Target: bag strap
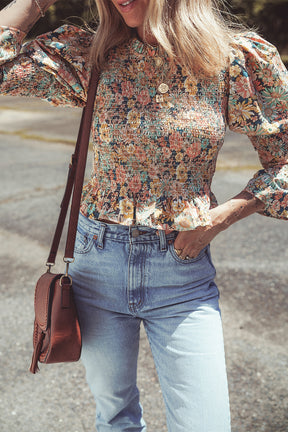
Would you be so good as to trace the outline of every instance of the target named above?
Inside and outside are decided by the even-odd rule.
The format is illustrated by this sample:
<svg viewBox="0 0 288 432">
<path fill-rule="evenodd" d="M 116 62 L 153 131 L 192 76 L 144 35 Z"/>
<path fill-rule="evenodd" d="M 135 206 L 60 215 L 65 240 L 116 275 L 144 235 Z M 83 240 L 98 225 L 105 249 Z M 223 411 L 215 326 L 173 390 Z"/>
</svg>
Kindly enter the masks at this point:
<svg viewBox="0 0 288 432">
<path fill-rule="evenodd" d="M 87 156 L 89 144 L 89 140 L 96 93 L 99 81 L 99 73 L 94 66 L 92 70 L 89 84 L 86 105 L 83 110 L 79 131 L 74 153 L 72 155 L 71 162 L 69 166 L 68 176 L 64 195 L 60 207 L 60 212 L 51 247 L 47 262 L 48 272 L 55 263 L 56 257 L 66 217 L 71 196 L 73 191 L 72 203 L 70 213 L 65 252 L 64 261 L 69 262 L 73 261 L 74 249 L 82 190 L 83 186 Z"/>
</svg>

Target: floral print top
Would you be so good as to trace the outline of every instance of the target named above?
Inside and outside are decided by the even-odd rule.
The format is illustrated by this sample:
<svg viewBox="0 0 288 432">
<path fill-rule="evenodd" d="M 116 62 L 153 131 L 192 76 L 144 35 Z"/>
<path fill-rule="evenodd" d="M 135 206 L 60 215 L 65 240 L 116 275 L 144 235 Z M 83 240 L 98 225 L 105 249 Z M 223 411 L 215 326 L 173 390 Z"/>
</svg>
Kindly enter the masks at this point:
<svg viewBox="0 0 288 432">
<path fill-rule="evenodd" d="M 211 191 L 211 183 L 214 172 L 218 153 L 223 143 L 226 124 L 234 131 L 248 135 L 258 153 L 263 167 L 246 186 L 246 190 L 265 203 L 264 215 L 288 220 L 288 79 L 287 72 L 275 48 L 255 33 L 248 33 L 236 36 L 232 45 L 229 65 L 214 79 L 194 77 L 178 64 L 171 61 L 156 47 L 152 47 L 135 38 L 110 51 L 107 65 L 102 71 L 96 99 L 92 135 L 95 156 L 91 179 L 84 188 L 81 209 L 82 214 L 93 219 L 108 219 L 128 226 L 136 219 L 135 223 L 165 230 L 187 230 L 210 224 L 209 209 L 218 204 Z M 93 35 L 73 26 L 66 25 L 22 45 L 24 34 L 16 29 L 4 27 L 0 28 L 0 93 L 6 95 L 20 95 L 40 97 L 56 105 L 67 105 L 81 107 L 85 104 L 90 71 L 89 52 Z M 161 82 L 169 84 L 169 92 L 159 96 L 157 89 Z"/>
</svg>

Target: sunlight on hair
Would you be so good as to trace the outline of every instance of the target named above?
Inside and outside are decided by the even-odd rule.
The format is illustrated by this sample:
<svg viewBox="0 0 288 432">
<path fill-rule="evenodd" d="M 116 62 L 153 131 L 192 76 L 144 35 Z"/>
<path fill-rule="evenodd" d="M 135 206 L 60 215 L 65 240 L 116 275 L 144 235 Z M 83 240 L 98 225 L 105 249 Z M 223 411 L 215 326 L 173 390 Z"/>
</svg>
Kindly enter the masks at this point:
<svg viewBox="0 0 288 432">
<path fill-rule="evenodd" d="M 170 57 L 175 59 L 192 74 L 196 72 L 208 76 L 215 75 L 226 66 L 233 34 L 241 32 L 244 28 L 236 24 L 233 18 L 227 11 L 224 0 L 159 0 L 150 2 L 145 20 L 145 34 L 149 34 L 156 38 L 157 42 Z M 135 35 L 135 30 L 128 27 L 110 0 L 96 0 L 99 16 L 99 25 L 95 34 L 91 54 L 92 61 L 99 67 L 103 67 L 108 51 L 112 48 L 128 40 Z"/>
</svg>

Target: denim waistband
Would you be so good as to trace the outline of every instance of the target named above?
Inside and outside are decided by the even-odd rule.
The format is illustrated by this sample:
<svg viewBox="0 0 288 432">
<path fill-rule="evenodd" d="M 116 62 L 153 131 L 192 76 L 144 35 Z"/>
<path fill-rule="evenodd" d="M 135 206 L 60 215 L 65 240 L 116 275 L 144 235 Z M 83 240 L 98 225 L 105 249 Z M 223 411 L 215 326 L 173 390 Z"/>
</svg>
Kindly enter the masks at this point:
<svg viewBox="0 0 288 432">
<path fill-rule="evenodd" d="M 159 242 L 166 245 L 166 242 L 173 241 L 176 237 L 179 231 L 174 231 L 167 234 L 162 230 L 139 225 L 127 226 L 119 224 L 111 224 L 96 220 L 88 219 L 80 213 L 79 215 L 78 228 L 79 232 L 80 232 L 97 236 L 99 242 L 101 243 L 104 237 L 112 240 L 124 242 L 134 243 Z"/>
</svg>

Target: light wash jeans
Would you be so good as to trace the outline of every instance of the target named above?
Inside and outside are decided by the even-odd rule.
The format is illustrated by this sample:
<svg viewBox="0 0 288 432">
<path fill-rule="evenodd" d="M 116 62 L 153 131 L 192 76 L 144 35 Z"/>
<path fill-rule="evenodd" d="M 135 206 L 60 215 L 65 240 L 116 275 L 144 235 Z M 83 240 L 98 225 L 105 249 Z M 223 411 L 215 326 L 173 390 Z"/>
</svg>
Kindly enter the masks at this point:
<svg viewBox="0 0 288 432">
<path fill-rule="evenodd" d="M 147 430 L 143 418 L 136 381 L 140 323 L 143 322 L 151 347 L 166 407 L 167 425 L 169 432 L 230 432 L 229 404 L 221 320 L 218 302 L 219 293 L 214 281 L 215 269 L 211 261 L 209 247 L 203 249 L 197 258 L 184 261 L 177 256 L 173 245 L 177 232 L 166 235 L 161 231 L 145 227 L 127 227 L 88 220 L 80 214 L 75 250 L 75 262 L 71 266 L 74 293 L 79 314 L 83 340 L 82 360 L 86 368 L 87 380 L 96 401 L 96 431 L 138 432 Z"/>
</svg>

